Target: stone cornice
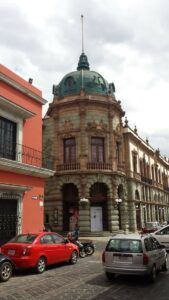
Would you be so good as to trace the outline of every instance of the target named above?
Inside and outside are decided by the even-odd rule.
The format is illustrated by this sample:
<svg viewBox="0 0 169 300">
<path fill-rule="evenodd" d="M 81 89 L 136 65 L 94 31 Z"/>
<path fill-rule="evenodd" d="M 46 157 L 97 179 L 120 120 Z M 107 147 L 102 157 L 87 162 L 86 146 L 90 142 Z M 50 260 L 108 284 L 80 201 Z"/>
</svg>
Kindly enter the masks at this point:
<svg viewBox="0 0 169 300">
<path fill-rule="evenodd" d="M 81 96 L 77 95 L 79 96 L 74 96 L 66 97 L 62 99 L 58 100 L 54 99 L 54 101 L 53 102 L 49 104 L 48 114 L 49 116 L 52 112 L 52 111 L 56 109 L 56 110 L 66 106 L 67 107 L 72 107 L 73 104 L 77 106 L 80 105 L 85 105 L 85 108 L 87 105 L 91 105 L 95 104 L 101 106 L 108 107 L 108 109 L 111 109 L 112 106 L 114 111 L 115 108 L 123 117 L 125 113 L 122 109 L 121 106 L 120 101 L 117 101 L 111 97 L 111 100 L 109 97 L 105 97 L 98 95 L 91 95 Z"/>
<path fill-rule="evenodd" d="M 5 75 L 1 73 L 0 74 L 0 80 L 1 80 L 7 84 L 18 90 L 24 94 L 31 98 L 37 102 L 43 104 L 43 105 L 47 103 L 47 100 L 46 100 L 39 96 L 34 93 L 25 87 L 22 86 L 22 85 L 15 81 Z"/>
<path fill-rule="evenodd" d="M 55 173 L 56 172 L 48 169 L 37 167 L 32 165 L 24 164 L 20 162 L 7 159 L 4 158 L 0 158 L 0 170 L 8 171 L 10 172 L 27 175 L 42 178 L 47 178 L 53 176 Z"/>
</svg>

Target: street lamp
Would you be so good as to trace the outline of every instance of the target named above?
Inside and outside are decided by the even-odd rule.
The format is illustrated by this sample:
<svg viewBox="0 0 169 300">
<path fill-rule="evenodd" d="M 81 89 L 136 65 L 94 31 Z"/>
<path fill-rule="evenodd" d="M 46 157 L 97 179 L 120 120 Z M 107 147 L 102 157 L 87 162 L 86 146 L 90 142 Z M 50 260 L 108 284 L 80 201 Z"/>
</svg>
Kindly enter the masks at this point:
<svg viewBox="0 0 169 300">
<path fill-rule="evenodd" d="M 86 198 L 84 197 L 79 200 L 81 201 L 79 201 L 83 208 L 87 207 L 86 206 L 89 202 L 90 201 Z"/>
<path fill-rule="evenodd" d="M 122 202 L 122 199 L 118 198 L 116 198 L 115 201 L 115 206 L 114 204 L 115 208 L 118 208 L 120 203 Z"/>
</svg>

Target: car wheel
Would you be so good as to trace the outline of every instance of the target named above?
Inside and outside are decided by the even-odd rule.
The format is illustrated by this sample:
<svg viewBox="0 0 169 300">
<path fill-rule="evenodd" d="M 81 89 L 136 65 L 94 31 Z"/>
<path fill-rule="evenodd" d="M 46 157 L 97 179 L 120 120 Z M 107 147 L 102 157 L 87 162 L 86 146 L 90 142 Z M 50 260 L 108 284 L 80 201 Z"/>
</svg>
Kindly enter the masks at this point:
<svg viewBox="0 0 169 300">
<path fill-rule="evenodd" d="M 92 255 L 94 252 L 94 248 L 90 246 L 87 246 L 86 249 L 86 254 L 88 255 Z"/>
<path fill-rule="evenodd" d="M 71 257 L 69 261 L 71 264 L 76 264 L 77 263 L 78 255 L 77 251 L 73 251 L 71 255 Z"/>
<path fill-rule="evenodd" d="M 167 256 L 164 263 L 162 266 L 162 271 L 167 271 L 168 269 L 168 263 Z"/>
<path fill-rule="evenodd" d="M 79 255 L 82 259 L 83 258 L 87 255 L 86 254 L 84 249 L 80 249 L 82 250 L 79 250 Z"/>
<path fill-rule="evenodd" d="M 155 264 L 152 268 L 149 278 L 149 281 L 153 283 L 156 281 L 157 273 L 157 271 L 155 266 Z"/>
<path fill-rule="evenodd" d="M 112 280 L 114 278 L 115 274 L 114 273 L 106 272 L 105 273 L 105 274 L 108 280 Z"/>
<path fill-rule="evenodd" d="M 46 268 L 46 259 L 44 257 L 40 257 L 37 263 L 36 268 L 36 272 L 40 274 L 44 272 Z"/>
<path fill-rule="evenodd" d="M 9 280 L 12 274 L 12 272 L 13 268 L 11 263 L 6 261 L 7 262 L 3 262 L 0 267 L 0 281 L 5 282 Z"/>
</svg>

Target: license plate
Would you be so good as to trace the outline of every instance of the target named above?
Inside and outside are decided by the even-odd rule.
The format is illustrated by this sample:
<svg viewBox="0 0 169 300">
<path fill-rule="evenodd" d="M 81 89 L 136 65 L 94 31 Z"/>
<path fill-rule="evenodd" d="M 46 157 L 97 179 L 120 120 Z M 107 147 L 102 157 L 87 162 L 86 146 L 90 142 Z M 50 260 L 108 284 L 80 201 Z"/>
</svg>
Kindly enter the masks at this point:
<svg viewBox="0 0 169 300">
<path fill-rule="evenodd" d="M 132 262 L 132 257 L 122 256 L 115 256 L 114 259 L 115 262 Z"/>
<path fill-rule="evenodd" d="M 8 250 L 8 254 L 10 255 L 14 255 L 15 254 L 15 250 Z"/>
</svg>

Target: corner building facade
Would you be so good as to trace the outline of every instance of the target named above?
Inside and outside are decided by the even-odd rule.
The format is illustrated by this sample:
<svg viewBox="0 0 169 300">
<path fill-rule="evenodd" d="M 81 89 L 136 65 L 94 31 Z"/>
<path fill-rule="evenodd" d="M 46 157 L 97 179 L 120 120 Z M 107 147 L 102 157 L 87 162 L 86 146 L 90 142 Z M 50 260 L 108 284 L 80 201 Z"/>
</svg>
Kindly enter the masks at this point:
<svg viewBox="0 0 169 300">
<path fill-rule="evenodd" d="M 139 230 L 146 221 L 163 221 L 168 219 L 169 195 L 169 164 L 166 158 L 161 157 L 159 151 L 154 150 L 147 141 L 143 141 L 138 135 L 136 130 L 131 130 L 126 119 L 124 125 L 122 119 L 125 114 L 121 106 L 121 102 L 116 100 L 114 83 L 109 83 L 98 73 L 90 70 L 87 57 L 83 52 L 79 59 L 77 71 L 69 73 L 63 78 L 59 84 L 53 86 L 54 98 L 43 121 L 43 151 L 54 157 L 56 174 L 51 178 L 46 180 L 45 195 L 45 219 L 57 232 L 72 230 L 77 223 L 81 233 L 112 232 L 121 230 L 125 232 Z"/>
</svg>

